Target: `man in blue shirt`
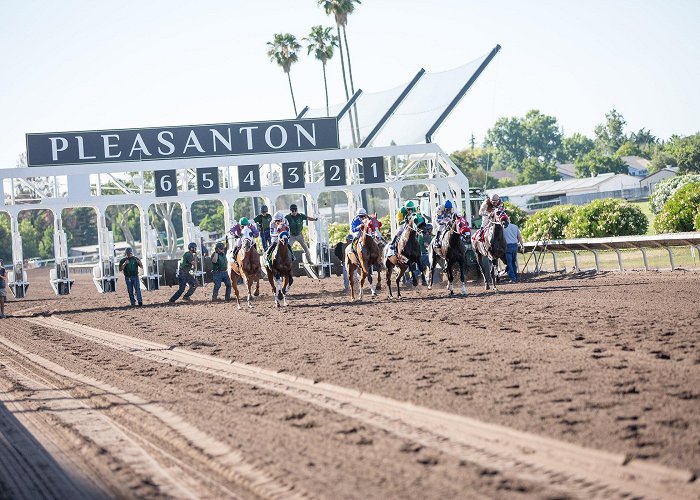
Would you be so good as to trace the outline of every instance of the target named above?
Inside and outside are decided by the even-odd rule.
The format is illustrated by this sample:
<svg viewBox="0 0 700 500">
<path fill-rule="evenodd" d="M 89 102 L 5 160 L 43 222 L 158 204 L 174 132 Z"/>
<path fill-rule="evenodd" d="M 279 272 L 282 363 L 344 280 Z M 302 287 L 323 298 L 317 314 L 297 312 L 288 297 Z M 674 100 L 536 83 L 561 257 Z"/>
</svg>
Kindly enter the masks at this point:
<svg viewBox="0 0 700 500">
<path fill-rule="evenodd" d="M 508 275 L 512 282 L 518 282 L 517 263 L 517 253 L 520 248 L 521 251 L 524 247 L 524 243 L 519 229 L 517 225 L 509 222 L 503 231 L 506 244 L 506 259 Z"/>
</svg>

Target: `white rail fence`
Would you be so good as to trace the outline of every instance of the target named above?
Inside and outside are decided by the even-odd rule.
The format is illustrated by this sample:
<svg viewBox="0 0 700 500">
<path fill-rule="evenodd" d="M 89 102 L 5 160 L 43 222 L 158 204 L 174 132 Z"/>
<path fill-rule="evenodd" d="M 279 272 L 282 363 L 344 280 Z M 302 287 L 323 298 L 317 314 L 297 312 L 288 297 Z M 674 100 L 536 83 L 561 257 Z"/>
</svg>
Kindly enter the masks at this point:
<svg viewBox="0 0 700 500">
<path fill-rule="evenodd" d="M 666 251 L 671 270 L 675 270 L 678 266 L 673 253 L 682 247 L 688 247 L 692 266 L 700 266 L 700 232 L 688 232 L 657 235 L 632 236 L 541 241 L 525 243 L 525 254 L 522 272 L 532 272 L 539 273 L 542 269 L 545 257 L 551 255 L 553 271 L 558 271 L 562 253 L 570 252 L 573 257 L 573 267 L 575 271 L 582 271 L 580 263 L 582 252 L 589 252 L 593 255 L 596 272 L 601 269 L 601 252 L 612 251 L 617 255 L 617 267 L 620 272 L 624 270 L 624 257 L 630 255 L 629 249 L 640 251 L 643 267 L 647 272 L 650 268 L 649 264 L 648 251 L 654 249 L 662 249 Z"/>
</svg>

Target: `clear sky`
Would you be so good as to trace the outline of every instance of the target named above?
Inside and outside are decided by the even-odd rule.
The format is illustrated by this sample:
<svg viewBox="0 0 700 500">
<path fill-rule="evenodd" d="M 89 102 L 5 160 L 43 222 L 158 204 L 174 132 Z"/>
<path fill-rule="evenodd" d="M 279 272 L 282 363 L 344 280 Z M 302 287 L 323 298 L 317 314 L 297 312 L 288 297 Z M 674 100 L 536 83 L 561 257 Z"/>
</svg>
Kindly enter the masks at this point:
<svg viewBox="0 0 700 500">
<path fill-rule="evenodd" d="M 566 135 L 579 131 L 592 137 L 593 128 L 612 107 L 622 113 L 633 131 L 645 126 L 660 138 L 700 131 L 700 0 L 526 0 L 498 1 L 454 0 L 365 0 L 349 19 L 348 34 L 356 86 L 368 92 L 388 89 L 411 79 L 419 68 L 435 71 L 453 68 L 487 53 L 497 42 L 504 47 L 435 138 L 447 152 L 467 146 L 472 132 L 480 142 L 487 130 L 499 116 L 521 116 L 532 107 L 557 117 Z M 24 133 L 179 125 L 287 118 L 293 115 L 286 77 L 266 56 L 266 44 L 276 32 L 291 32 L 301 39 L 314 24 L 335 25 L 312 0 L 80 1 L 0 0 L 0 167 L 12 167 L 25 148 Z M 298 105 L 322 106 L 324 101 L 320 63 L 304 54 L 291 72 Z M 344 98 L 338 56 L 329 65 L 331 104 Z"/>
</svg>

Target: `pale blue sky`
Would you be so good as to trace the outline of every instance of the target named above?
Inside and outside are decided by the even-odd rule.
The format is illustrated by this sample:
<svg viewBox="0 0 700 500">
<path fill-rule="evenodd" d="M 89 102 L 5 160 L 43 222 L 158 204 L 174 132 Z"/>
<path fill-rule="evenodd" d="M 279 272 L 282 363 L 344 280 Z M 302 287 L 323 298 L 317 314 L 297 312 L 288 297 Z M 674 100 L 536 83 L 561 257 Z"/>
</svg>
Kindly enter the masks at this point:
<svg viewBox="0 0 700 500">
<path fill-rule="evenodd" d="M 578 131 L 592 136 L 593 128 L 613 106 L 625 116 L 631 129 L 646 127 L 661 138 L 700 131 L 700 0 L 634 1 L 630 0 L 582 1 L 364 0 L 349 20 L 348 33 L 356 86 L 370 92 L 391 88 L 410 79 L 421 66 L 430 71 L 451 69 L 486 53 L 498 42 L 504 47 L 435 138 L 447 152 L 466 146 L 472 131 L 480 142 L 487 128 L 500 116 L 522 115 L 532 107 L 557 117 L 567 135 Z M 0 167 L 11 167 L 24 149 L 24 133 L 33 132 L 164 126 L 288 118 L 293 114 L 286 79 L 281 70 L 267 60 L 265 43 L 276 32 L 291 32 L 302 38 L 313 24 L 334 25 L 313 0 L 201 1 L 0 1 Z M 320 63 L 304 55 L 291 72 L 299 107 L 324 105 Z M 331 104 L 342 99 L 339 58 L 329 65 Z"/>
</svg>

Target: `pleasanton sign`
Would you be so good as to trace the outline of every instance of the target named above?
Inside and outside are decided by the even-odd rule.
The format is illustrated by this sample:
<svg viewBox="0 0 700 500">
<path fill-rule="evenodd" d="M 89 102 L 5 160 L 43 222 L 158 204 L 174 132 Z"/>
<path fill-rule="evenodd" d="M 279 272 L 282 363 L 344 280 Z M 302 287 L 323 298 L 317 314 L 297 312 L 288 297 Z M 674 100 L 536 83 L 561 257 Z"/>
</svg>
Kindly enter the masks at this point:
<svg viewBox="0 0 700 500">
<path fill-rule="evenodd" d="M 96 131 L 26 134 L 28 167 L 59 165 L 83 164 L 210 157 L 335 149 L 339 149 L 337 118 L 306 119 L 206 125 Z"/>
</svg>

